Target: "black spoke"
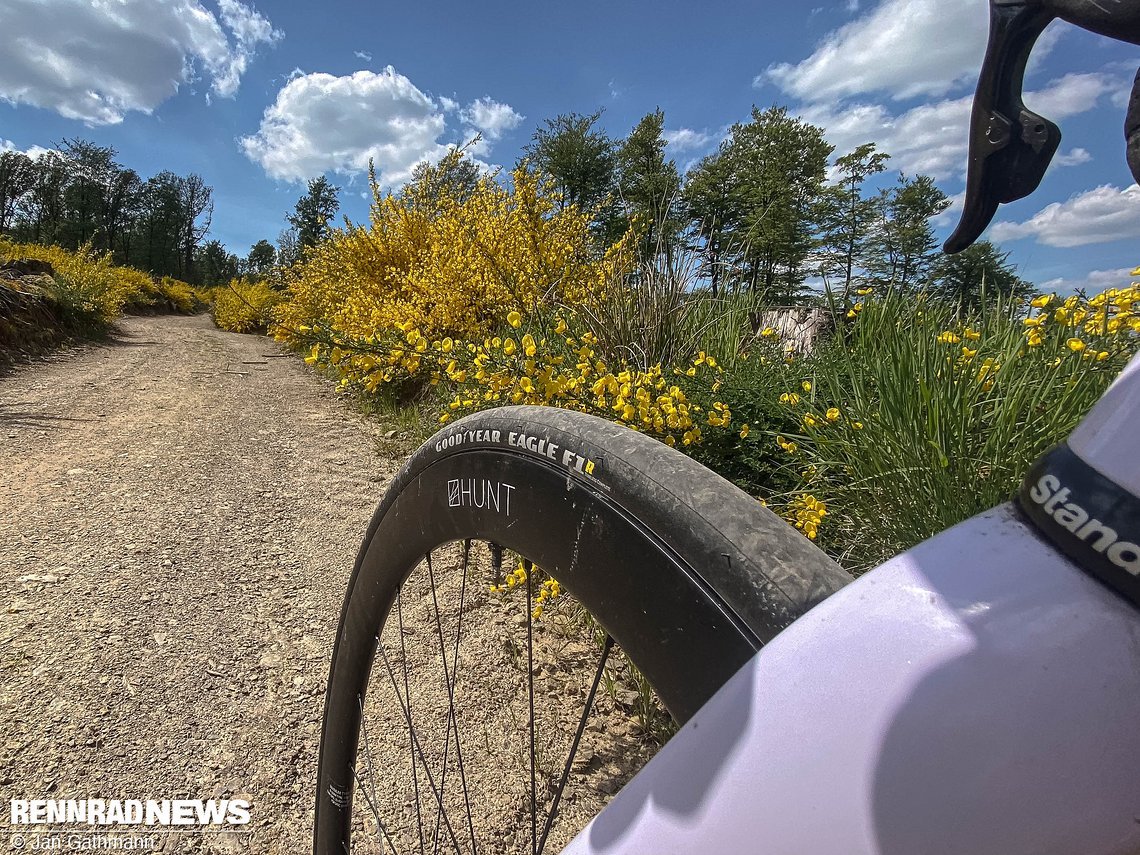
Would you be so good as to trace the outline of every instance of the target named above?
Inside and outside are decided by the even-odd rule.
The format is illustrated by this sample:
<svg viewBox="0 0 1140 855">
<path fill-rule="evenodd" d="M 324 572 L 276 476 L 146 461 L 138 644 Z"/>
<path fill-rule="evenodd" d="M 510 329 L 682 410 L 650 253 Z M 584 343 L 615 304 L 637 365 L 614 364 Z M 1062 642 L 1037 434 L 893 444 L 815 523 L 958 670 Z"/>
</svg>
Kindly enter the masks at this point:
<svg viewBox="0 0 1140 855">
<path fill-rule="evenodd" d="M 527 642 L 529 721 L 530 759 L 530 788 L 532 855 L 537 855 L 537 811 L 536 778 L 535 717 L 533 672 L 533 565 L 524 559 L 523 566 L 526 577 L 527 599 Z"/>
<path fill-rule="evenodd" d="M 595 696 L 602 677 L 609 654 L 613 646 L 613 638 L 607 633 L 597 669 L 589 693 L 558 785 L 553 797 L 552 802 L 537 848 L 537 855 L 541 855 L 548 835 L 556 818 L 558 807 L 571 770 L 574 759 L 589 716 L 592 709 Z"/>
<path fill-rule="evenodd" d="M 381 647 L 380 652 L 387 669 L 391 683 L 405 717 L 405 721 L 411 735 L 414 756 L 418 756 L 419 760 L 423 765 L 429 786 L 441 812 L 444 825 L 448 832 L 456 851 L 460 852 L 460 847 L 443 803 L 441 792 L 437 789 L 428 762 L 411 723 L 409 708 L 400 695 L 395 678 L 395 674 L 385 650 Z"/>
<path fill-rule="evenodd" d="M 440 777 L 440 790 L 441 798 L 437 810 L 435 825 L 432 836 L 432 854 L 436 855 L 439 850 L 439 838 L 441 817 L 443 812 L 442 797 L 445 793 L 448 766 L 447 761 L 449 752 L 451 731 L 450 725 L 454 712 L 454 708 L 450 691 L 450 683 L 444 645 L 441 621 L 436 590 L 436 585 L 430 552 L 425 557 L 433 606 L 433 613 L 437 636 L 439 640 L 442 665 L 444 674 L 444 684 L 448 687 L 449 705 L 447 720 L 445 724 L 445 740 Z"/>
<path fill-rule="evenodd" d="M 442 665 L 448 694 L 448 713 L 445 728 L 445 741 L 440 782 L 441 794 L 445 792 L 447 774 L 449 767 L 448 761 L 452 734 L 455 738 L 457 764 L 463 793 L 466 816 L 474 855 L 476 846 L 474 830 L 454 702 L 454 689 L 458 674 L 459 650 L 463 621 L 463 610 L 469 566 L 470 550 L 470 541 L 465 541 L 464 545 L 461 586 L 454 651 L 450 671 L 448 664 L 436 590 L 435 574 L 430 554 L 425 556 L 429 577 Z M 438 851 L 440 818 L 437 812 L 436 826 L 433 837 L 433 852 Z"/>
<path fill-rule="evenodd" d="M 359 792 L 364 798 L 377 824 L 378 830 L 391 852 L 395 855 L 396 848 L 390 837 L 377 809 L 375 802 L 376 786 L 374 772 L 372 768 L 370 751 L 368 747 L 367 729 L 363 722 L 363 697 L 358 696 L 362 718 L 362 729 L 364 733 L 366 752 L 370 769 L 370 776 L 372 780 L 372 797 L 370 797 L 364 782 L 354 766 L 353 775 L 357 782 Z"/>
<path fill-rule="evenodd" d="M 360 811 L 365 822 L 376 821 L 376 839 L 382 853 L 396 855 L 398 846 L 414 848 L 418 837 L 420 855 L 450 852 L 467 855 L 460 841 L 463 819 L 451 817 L 462 801 L 471 855 L 479 855 L 480 849 L 494 845 L 494 840 L 480 840 L 475 830 L 473 803 L 478 804 L 476 782 L 468 782 L 465 769 L 472 760 L 472 742 L 464 746 L 459 730 L 460 664 L 471 660 L 469 648 L 474 637 L 465 613 L 468 583 L 481 576 L 484 566 L 471 539 L 453 543 L 459 555 L 450 552 L 437 573 L 438 549 L 423 555 L 419 579 L 428 585 L 405 620 L 402 594 L 412 590 L 409 586 L 395 595 L 395 625 L 400 647 L 375 641 L 409 735 L 407 745 L 411 764 L 416 830 L 411 832 L 410 817 L 389 828 L 395 814 L 386 807 L 387 795 L 380 792 L 376 750 L 364 714 L 364 694 L 357 695 L 361 725 L 359 763 L 350 770 L 362 801 Z M 596 660 L 596 667 L 558 778 L 538 758 L 554 747 L 538 726 L 535 675 L 537 657 L 535 646 L 543 637 L 534 615 L 540 601 L 533 562 L 520 556 L 518 567 L 525 581 L 526 645 L 529 769 L 530 855 L 542 855 L 551 838 L 606 668 L 615 643 L 607 632 Z M 440 673 L 432 663 L 409 658 L 418 648 L 408 646 L 405 636 L 420 626 L 437 637 L 424 651 L 431 660 L 438 654 L 446 699 L 437 696 L 428 719 L 424 718 L 426 694 L 414 703 L 420 710 L 420 728 L 426 720 L 431 728 L 422 732 L 415 725 L 412 688 L 425 682 L 437 687 Z M 459 590 L 455 626 L 444 627 L 450 618 L 455 585 Z M 502 562 L 504 550 L 489 542 L 492 574 L 496 560 Z M 430 802 L 424 803 L 425 796 L 436 800 L 435 823 L 430 820 Z M 401 656 L 402 679 L 397 676 L 392 657 Z M 438 724 L 444 724 L 444 746 L 438 746 Z M 430 732 L 432 744 L 425 745 L 425 735 Z M 422 792 L 421 779 L 426 783 L 429 793 Z M 457 581 L 452 574 L 457 568 L 461 575 Z"/>
<path fill-rule="evenodd" d="M 460 638 L 463 621 L 463 608 L 470 560 L 471 546 L 471 540 L 465 540 L 463 547 L 463 566 L 461 585 L 459 613 L 452 661 L 453 675 L 449 691 L 449 697 L 453 696 L 455 683 L 457 676 L 459 657 Z M 468 786 L 460 743 L 456 718 L 452 715 L 451 723 L 454 730 L 456 745 L 457 760 L 463 792 L 465 808 L 472 845 L 472 855 L 477 855 L 477 846 L 473 824 Z"/>
<path fill-rule="evenodd" d="M 498 544 L 490 541 L 488 544 L 491 558 L 492 582 L 495 586 L 501 585 L 503 581 L 502 574 L 503 547 Z"/>
<path fill-rule="evenodd" d="M 424 834 L 417 766 L 416 762 L 414 729 L 412 723 L 411 698 L 409 686 L 407 657 L 404 636 L 404 624 L 402 614 L 402 595 L 398 591 L 396 600 L 401 658 L 403 668 L 404 696 L 407 700 L 404 708 L 409 730 L 409 744 L 418 834 L 420 845 L 419 850 L 422 854 L 424 850 Z M 398 688 L 396 693 L 399 698 Z"/>
</svg>

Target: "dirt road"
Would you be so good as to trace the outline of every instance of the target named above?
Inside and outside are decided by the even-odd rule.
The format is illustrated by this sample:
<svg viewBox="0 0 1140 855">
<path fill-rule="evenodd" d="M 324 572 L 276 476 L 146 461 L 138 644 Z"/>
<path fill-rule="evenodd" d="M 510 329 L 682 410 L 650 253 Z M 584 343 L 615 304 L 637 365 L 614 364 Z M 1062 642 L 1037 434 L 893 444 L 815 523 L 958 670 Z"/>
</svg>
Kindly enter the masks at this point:
<svg viewBox="0 0 1140 855">
<path fill-rule="evenodd" d="M 341 598 L 366 523 L 396 465 L 375 455 L 371 426 L 349 411 L 326 383 L 265 338 L 224 333 L 200 317 L 126 318 L 118 340 L 0 376 L 0 811 L 6 825 L 10 798 L 248 798 L 253 804 L 249 834 L 158 834 L 160 851 L 301 852 L 308 846 L 323 686 Z"/>
</svg>

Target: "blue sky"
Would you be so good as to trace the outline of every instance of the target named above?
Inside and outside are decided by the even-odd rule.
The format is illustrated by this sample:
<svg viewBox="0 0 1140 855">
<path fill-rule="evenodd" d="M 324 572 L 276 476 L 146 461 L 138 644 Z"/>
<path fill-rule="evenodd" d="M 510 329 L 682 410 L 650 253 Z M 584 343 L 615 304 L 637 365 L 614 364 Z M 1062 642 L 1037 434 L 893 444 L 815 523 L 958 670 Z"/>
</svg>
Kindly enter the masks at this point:
<svg viewBox="0 0 1140 855">
<path fill-rule="evenodd" d="M 323 173 L 342 188 L 342 210 L 357 221 L 367 215 L 365 164 L 373 156 L 383 183 L 399 187 L 416 162 L 482 131 L 478 156 L 486 165 L 511 165 L 543 118 L 605 108 L 603 125 L 615 137 L 624 136 L 647 111 L 663 108 L 671 155 L 682 168 L 715 148 L 731 123 L 746 120 L 752 106 L 784 105 L 825 128 L 839 155 L 870 140 L 892 155 L 890 174 L 931 173 L 952 198 L 963 190 L 969 100 L 985 43 L 986 0 L 842 0 L 821 5 L 743 2 L 569 3 L 309 3 L 226 0 L 5 0 L 0 9 L 0 146 L 32 152 L 74 136 L 116 148 L 120 161 L 146 177 L 163 169 L 199 173 L 215 189 L 212 234 L 241 256 L 259 239 L 275 240 L 307 179 Z M 1059 123 L 1065 138 L 1039 192 L 1001 210 L 987 235 L 999 242 L 1027 279 L 1062 290 L 1120 284 L 1140 261 L 1140 193 L 1124 164 L 1123 112 L 1140 52 L 1056 22 L 1045 33 L 1027 77 L 1027 104 Z M 936 225 L 944 238 L 955 219 L 945 214 Z"/>
</svg>

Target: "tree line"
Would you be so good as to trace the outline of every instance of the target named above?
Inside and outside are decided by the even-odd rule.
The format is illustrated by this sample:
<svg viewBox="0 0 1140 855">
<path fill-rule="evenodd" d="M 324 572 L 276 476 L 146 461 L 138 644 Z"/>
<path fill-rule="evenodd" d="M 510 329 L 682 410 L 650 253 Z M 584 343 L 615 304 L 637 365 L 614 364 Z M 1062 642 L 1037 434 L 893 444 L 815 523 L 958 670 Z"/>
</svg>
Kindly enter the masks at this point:
<svg viewBox="0 0 1140 855">
<path fill-rule="evenodd" d="M 885 186 L 879 175 L 886 172 L 889 156 L 870 142 L 836 158 L 821 129 L 779 107 L 753 109 L 749 121 L 733 124 L 717 150 L 682 172 L 667 154 L 663 111 L 657 110 L 643 117 L 625 139 L 613 140 L 599 126 L 602 111 L 587 115 L 569 113 L 548 120 L 535 131 L 519 165 L 539 170 L 551 178 L 565 203 L 593 212 L 596 231 L 603 244 L 619 238 L 632 219 L 640 224 L 641 258 L 673 267 L 677 253 L 695 253 L 700 260 L 701 279 L 713 292 L 746 290 L 771 303 L 796 302 L 810 292 L 809 283 L 821 279 L 846 300 L 863 288 L 889 284 L 906 289 L 926 288 L 966 304 L 977 304 L 983 291 L 1021 296 L 1034 290 L 1008 263 L 1008 255 L 986 240 L 955 256 L 942 256 L 930 221 L 951 203 L 929 175 L 902 176 Z"/>
<path fill-rule="evenodd" d="M 210 269 L 203 242 L 209 230 L 213 209 L 212 190 L 197 173 L 181 176 L 166 170 L 144 180 L 137 172 L 117 162 L 115 149 L 74 138 L 34 157 L 13 150 L 0 151 L 0 233 L 18 241 L 53 244 L 74 250 L 86 245 L 112 254 L 116 263 L 137 267 L 158 275 L 168 275 L 196 284 L 202 284 Z"/>
<path fill-rule="evenodd" d="M 779 107 L 753 108 L 749 121 L 733 124 L 717 150 L 682 171 L 669 156 L 661 109 L 645 115 L 623 140 L 611 138 L 600 126 L 602 110 L 587 115 L 570 113 L 546 120 L 534 132 L 516 167 L 539 171 L 551 181 L 563 206 L 573 205 L 590 214 L 599 249 L 609 246 L 636 223 L 642 263 L 673 267 L 680 256 L 699 259 L 699 280 L 715 293 L 747 291 L 770 303 L 797 302 L 821 279 L 846 301 L 863 288 L 887 284 L 908 289 L 927 288 L 968 304 L 977 304 L 983 287 L 991 293 L 1026 294 L 1033 286 L 1018 276 L 1001 250 L 984 240 L 956 256 L 941 256 L 930 219 L 947 209 L 950 201 L 929 176 L 899 174 L 893 183 L 884 181 L 890 157 L 870 142 L 837 157 L 823 130 Z M 327 236 L 339 207 L 336 188 L 324 176 L 311 180 L 275 243 L 262 239 L 241 259 L 216 240 L 206 240 L 213 212 L 212 190 L 200 176 L 162 172 L 145 180 L 116 161 L 115 149 L 72 139 L 34 158 L 17 151 L 0 151 L 0 235 L 75 249 L 85 244 L 112 253 L 116 262 L 210 287 L 240 275 L 262 277 L 301 258 L 305 249 Z M 420 205 L 467 198 L 483 174 L 469 156 L 418 165 L 402 195 Z"/>
</svg>

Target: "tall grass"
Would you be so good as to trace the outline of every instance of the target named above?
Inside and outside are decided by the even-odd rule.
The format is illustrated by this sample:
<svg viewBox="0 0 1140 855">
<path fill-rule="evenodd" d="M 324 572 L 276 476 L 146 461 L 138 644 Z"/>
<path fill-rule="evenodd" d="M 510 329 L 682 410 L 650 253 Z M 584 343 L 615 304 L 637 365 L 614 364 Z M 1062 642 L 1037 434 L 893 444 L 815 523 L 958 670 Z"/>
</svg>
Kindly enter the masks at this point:
<svg viewBox="0 0 1140 855">
<path fill-rule="evenodd" d="M 1116 375 L 1136 345 L 1134 337 L 1097 335 L 1079 327 L 1058 327 L 1034 346 L 1027 346 L 1023 303 L 995 303 L 982 312 L 966 316 L 933 299 L 891 293 L 867 302 L 857 320 L 799 369 L 812 386 L 793 411 L 799 427 L 791 437 L 798 445 L 794 464 L 809 473 L 803 487 L 826 499 L 830 512 L 827 540 L 847 567 L 860 570 L 1010 497 L 1023 473 L 1038 455 L 1067 436 Z"/>
<path fill-rule="evenodd" d="M 653 252 L 638 259 L 632 274 L 621 273 L 584 304 L 574 307 L 588 329 L 596 336 L 598 349 L 608 361 L 644 371 L 654 365 L 672 365 L 684 363 L 701 351 L 716 355 L 723 363 L 731 363 L 744 349 L 751 332 L 751 316 L 762 307 L 758 297 L 750 292 L 711 294 L 702 276 L 702 259 L 694 249 L 681 247 L 667 253 L 662 245 Z"/>
</svg>

